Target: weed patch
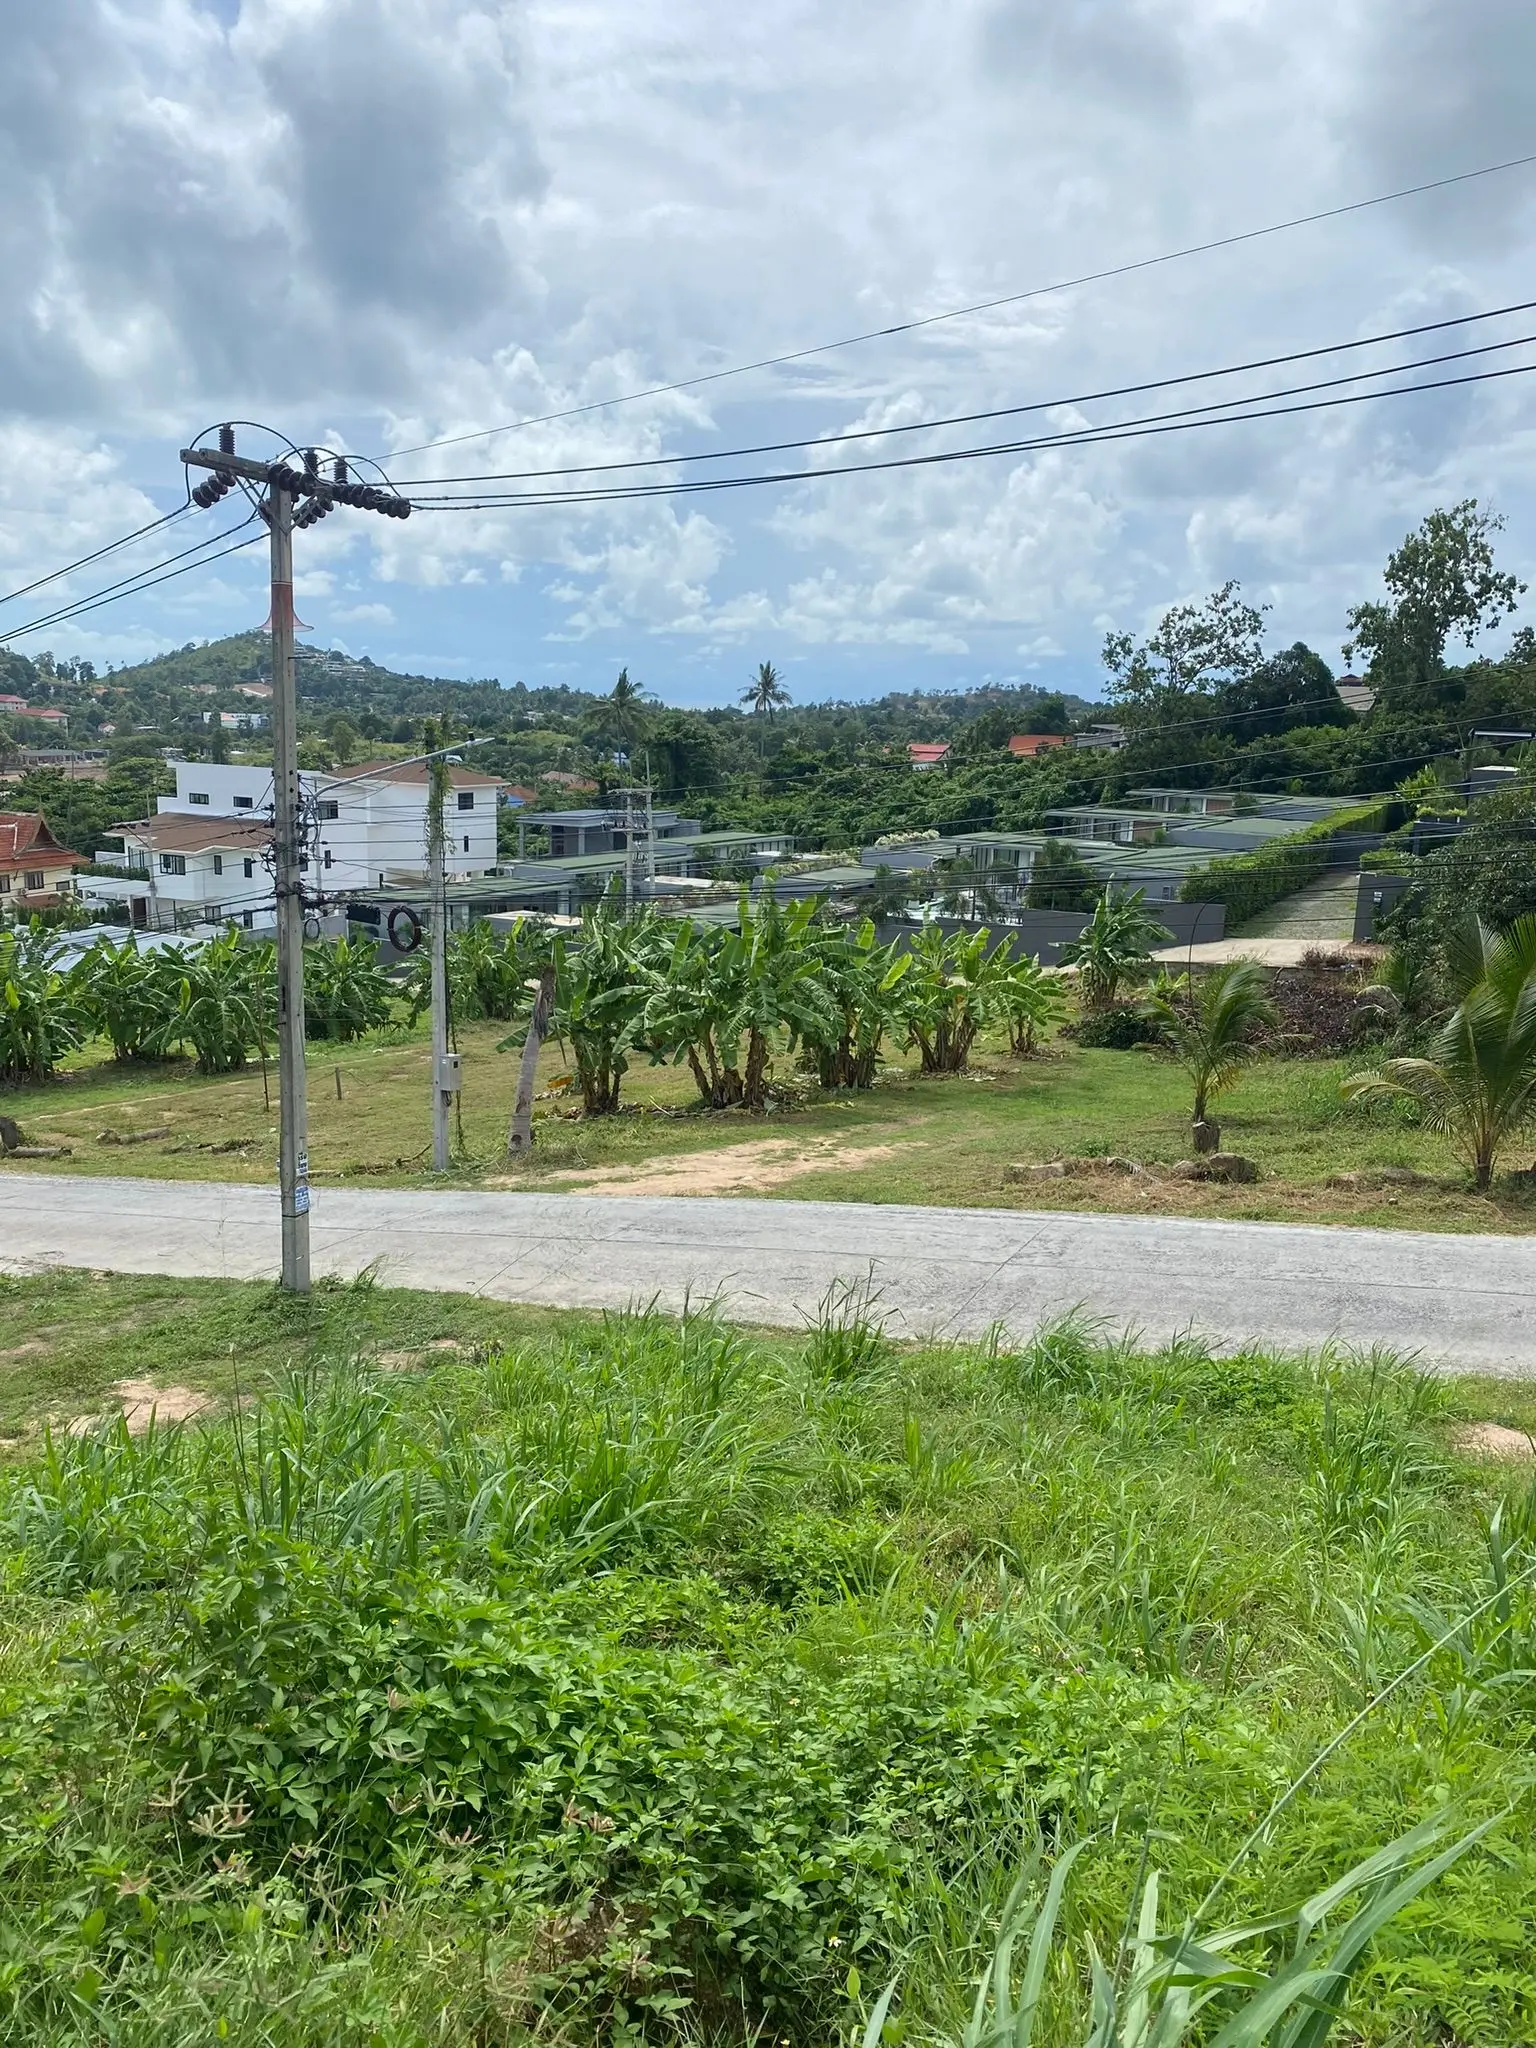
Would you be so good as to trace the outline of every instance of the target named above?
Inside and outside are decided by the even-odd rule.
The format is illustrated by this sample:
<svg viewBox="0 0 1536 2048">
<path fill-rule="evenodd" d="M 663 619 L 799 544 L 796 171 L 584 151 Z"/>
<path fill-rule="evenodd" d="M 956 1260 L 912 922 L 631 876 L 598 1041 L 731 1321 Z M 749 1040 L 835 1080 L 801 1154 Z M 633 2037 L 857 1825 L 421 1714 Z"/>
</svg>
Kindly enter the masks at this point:
<svg viewBox="0 0 1536 2048">
<path fill-rule="evenodd" d="M 1190 1912 L 1271 1807 L 1223 1892 L 1226 1920 L 1258 1922 L 1450 1806 L 1488 1836 L 1378 1940 L 1348 2016 L 1361 2044 L 1518 2043 L 1536 2028 L 1536 1849 L 1518 1783 L 1536 1724 L 1536 1501 L 1525 1476 L 1457 1453 L 1458 1395 L 1387 1360 L 1216 1353 L 1190 1340 L 1151 1350 L 1067 1317 L 1020 1347 L 898 1348 L 867 1288 L 839 1290 L 800 1338 L 753 1338 L 710 1315 L 609 1317 L 508 1340 L 468 1322 L 389 1333 L 388 1297 L 365 1286 L 286 1305 L 254 1289 L 220 1308 L 227 1326 L 273 1329 L 295 1363 L 216 1416 L 49 1435 L 5 1475 L 0 1503 L 0 2007 L 7 2041 L 307 2043 L 834 2039 L 860 2027 L 878 1987 L 900 1976 L 899 2035 L 951 2038 L 1020 1871 L 1081 1841 L 1063 1928 L 1113 1955 L 1154 1853 L 1164 1917 Z M 1093 1988 L 1059 1964 L 1035 2039 L 1077 2043 Z M 1411 1672 L 1291 1798 L 1279 1800 L 1331 1736 L 1404 1669 Z M 34 1284 L 57 1342 L 70 1330 L 70 1289 Z M 370 1362 L 409 1345 L 413 1371 Z"/>
</svg>

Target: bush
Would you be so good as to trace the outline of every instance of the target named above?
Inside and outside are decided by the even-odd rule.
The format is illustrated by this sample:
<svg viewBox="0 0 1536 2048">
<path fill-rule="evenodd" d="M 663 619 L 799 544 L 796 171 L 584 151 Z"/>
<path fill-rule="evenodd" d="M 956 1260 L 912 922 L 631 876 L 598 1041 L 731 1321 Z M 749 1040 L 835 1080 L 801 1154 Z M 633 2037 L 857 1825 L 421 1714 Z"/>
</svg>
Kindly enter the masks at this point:
<svg viewBox="0 0 1536 2048">
<path fill-rule="evenodd" d="M 275 949 L 269 944 L 246 946 L 234 932 L 191 949 L 167 951 L 168 972 L 174 969 L 177 979 L 177 1006 L 169 1035 L 192 1046 L 200 1072 L 207 1074 L 239 1071 L 252 1053 L 272 1038 L 275 1019 Z"/>
<path fill-rule="evenodd" d="M 177 952 L 158 949 L 140 951 L 132 936 L 117 944 L 103 937 L 77 962 L 71 976 L 85 1022 L 93 1032 L 108 1039 L 119 1061 L 164 1057 L 173 1039 L 179 1010 L 180 963 Z"/>
<path fill-rule="evenodd" d="M 1073 1038 L 1083 1047 L 1123 1050 L 1162 1042 L 1164 1034 L 1160 1025 L 1138 1004 L 1118 1004 L 1105 1009 L 1086 1013 L 1077 1022 L 1062 1027 L 1062 1035 Z"/>
</svg>

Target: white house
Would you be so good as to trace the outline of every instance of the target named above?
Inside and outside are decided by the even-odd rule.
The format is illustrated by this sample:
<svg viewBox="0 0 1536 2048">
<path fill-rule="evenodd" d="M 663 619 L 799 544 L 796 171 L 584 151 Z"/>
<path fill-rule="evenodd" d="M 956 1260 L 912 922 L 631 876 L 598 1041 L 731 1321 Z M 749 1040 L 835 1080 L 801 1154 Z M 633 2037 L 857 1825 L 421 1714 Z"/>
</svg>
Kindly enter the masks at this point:
<svg viewBox="0 0 1536 2048">
<path fill-rule="evenodd" d="M 96 862 L 122 869 L 121 875 L 82 877 L 79 892 L 88 902 L 125 904 L 133 928 L 150 931 L 172 931 L 200 924 L 219 925 L 231 921 L 253 930 L 274 924 L 273 878 L 265 859 L 271 842 L 271 825 L 257 819 L 165 812 L 153 818 L 119 826 L 124 851 L 97 851 Z"/>
<path fill-rule="evenodd" d="M 271 841 L 272 775 L 269 767 L 176 761 L 176 794 L 157 799 L 157 816 L 114 828 L 123 837 L 124 853 L 97 854 L 98 862 L 125 869 L 125 878 L 86 877 L 82 887 L 99 900 L 128 902 L 132 923 L 151 930 L 228 919 L 257 927 L 273 923 L 272 876 L 260 857 Z M 299 780 L 315 814 L 310 854 L 303 860 L 317 891 L 335 895 L 425 880 L 429 772 L 425 763 L 385 763 L 327 773 L 303 770 Z M 447 869 L 450 880 L 471 877 L 495 867 L 499 779 L 452 762 L 446 820 Z"/>
</svg>

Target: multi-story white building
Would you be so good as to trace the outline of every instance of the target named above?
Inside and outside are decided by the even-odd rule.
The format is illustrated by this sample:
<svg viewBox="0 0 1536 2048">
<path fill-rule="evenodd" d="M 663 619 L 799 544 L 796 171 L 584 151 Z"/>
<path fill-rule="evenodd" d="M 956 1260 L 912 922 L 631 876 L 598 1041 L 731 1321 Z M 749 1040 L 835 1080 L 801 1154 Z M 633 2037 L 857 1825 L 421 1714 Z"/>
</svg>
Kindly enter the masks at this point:
<svg viewBox="0 0 1536 2048">
<path fill-rule="evenodd" d="M 123 875 L 83 877 L 82 893 L 97 900 L 127 903 L 132 924 L 153 930 L 230 920 L 255 929 L 274 922 L 271 870 L 265 858 L 271 839 L 272 777 L 269 767 L 177 761 L 175 794 L 157 799 L 157 816 L 117 826 L 124 850 L 98 853 L 97 862 L 123 869 Z M 303 863 L 317 892 L 329 895 L 418 883 L 426 878 L 429 776 L 426 764 L 377 763 L 332 774 L 304 770 L 299 780 L 313 807 L 315 828 Z M 447 872 L 452 881 L 480 874 L 495 867 L 498 779 L 452 762 L 446 819 Z"/>
</svg>

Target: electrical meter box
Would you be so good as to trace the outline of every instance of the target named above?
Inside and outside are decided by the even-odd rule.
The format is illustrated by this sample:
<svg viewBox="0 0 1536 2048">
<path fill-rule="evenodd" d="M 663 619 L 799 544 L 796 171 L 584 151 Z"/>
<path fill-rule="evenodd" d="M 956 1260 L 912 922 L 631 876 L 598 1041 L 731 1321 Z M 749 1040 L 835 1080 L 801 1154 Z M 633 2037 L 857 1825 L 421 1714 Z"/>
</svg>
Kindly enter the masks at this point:
<svg viewBox="0 0 1536 2048">
<path fill-rule="evenodd" d="M 460 1054 L 448 1053 L 441 1056 L 438 1064 L 437 1083 L 440 1092 L 451 1094 L 461 1092 L 461 1063 Z"/>
</svg>

